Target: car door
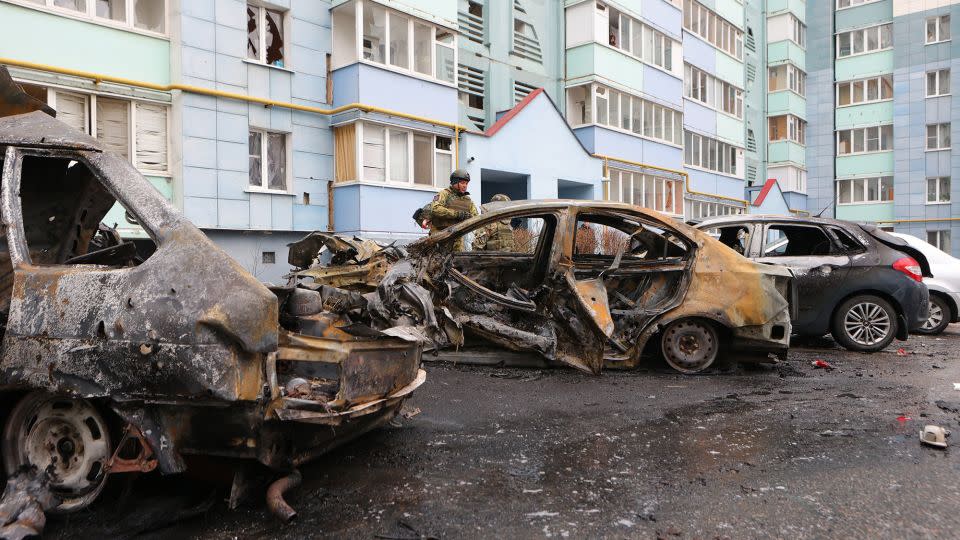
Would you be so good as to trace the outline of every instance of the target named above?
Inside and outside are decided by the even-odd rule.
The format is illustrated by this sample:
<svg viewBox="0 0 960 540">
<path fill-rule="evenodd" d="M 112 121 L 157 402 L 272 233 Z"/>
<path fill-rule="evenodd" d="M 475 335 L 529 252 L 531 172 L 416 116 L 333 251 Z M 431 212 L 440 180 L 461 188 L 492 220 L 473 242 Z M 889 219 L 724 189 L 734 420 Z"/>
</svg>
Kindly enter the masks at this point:
<svg viewBox="0 0 960 540">
<path fill-rule="evenodd" d="M 803 327 L 823 317 L 829 317 L 834 298 L 831 292 L 840 289 L 849 272 L 850 258 L 836 242 L 833 236 L 818 224 L 790 222 L 757 222 L 754 234 L 759 236 L 752 244 L 751 258 L 759 262 L 784 265 L 793 272 L 798 302 L 794 323 L 794 331 L 802 332 Z"/>
<path fill-rule="evenodd" d="M 563 262 L 563 245 L 572 236 L 569 214 L 564 208 L 549 212 L 528 211 L 520 214 L 496 215 L 462 230 L 443 243 L 448 255 L 441 279 L 446 283 L 449 294 L 446 303 L 454 312 L 455 320 L 471 332 L 495 344 L 512 350 L 536 352 L 547 358 L 590 373 L 599 373 L 602 368 L 604 344 L 614 328 L 602 282 L 596 279 L 577 279 L 569 263 Z M 453 251 L 455 240 L 472 234 L 497 219 L 510 221 L 515 240 L 515 250 L 510 252 Z"/>
</svg>

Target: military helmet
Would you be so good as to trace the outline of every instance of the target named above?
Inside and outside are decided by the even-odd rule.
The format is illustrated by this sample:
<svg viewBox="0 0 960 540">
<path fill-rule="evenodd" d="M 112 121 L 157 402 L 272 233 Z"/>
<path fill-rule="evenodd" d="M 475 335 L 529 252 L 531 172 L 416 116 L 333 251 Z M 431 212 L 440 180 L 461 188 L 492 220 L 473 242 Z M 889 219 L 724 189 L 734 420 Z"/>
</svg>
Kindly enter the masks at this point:
<svg viewBox="0 0 960 540">
<path fill-rule="evenodd" d="M 470 177 L 469 173 L 465 170 L 461 169 L 456 169 L 451 173 L 450 178 L 450 183 L 453 184 L 457 183 L 461 181 L 470 181 Z"/>
<path fill-rule="evenodd" d="M 510 197 L 504 194 L 496 194 L 491 197 L 491 202 L 504 202 L 511 201 Z"/>
</svg>

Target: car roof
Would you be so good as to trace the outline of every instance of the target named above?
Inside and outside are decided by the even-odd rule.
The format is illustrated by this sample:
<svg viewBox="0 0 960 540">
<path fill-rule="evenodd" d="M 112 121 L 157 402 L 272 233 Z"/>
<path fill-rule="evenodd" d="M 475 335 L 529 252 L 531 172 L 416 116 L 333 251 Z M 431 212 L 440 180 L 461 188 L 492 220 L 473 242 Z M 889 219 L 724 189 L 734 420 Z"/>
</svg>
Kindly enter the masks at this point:
<svg viewBox="0 0 960 540">
<path fill-rule="evenodd" d="M 849 226 L 854 222 L 821 217 L 799 216 L 789 216 L 769 214 L 742 214 L 735 215 L 712 217 L 704 220 L 696 225 L 697 229 L 709 225 L 715 225 L 727 223 L 737 223 L 754 222 L 752 223 L 774 222 L 804 224 L 819 224 L 843 226 Z"/>
<path fill-rule="evenodd" d="M 53 149 L 62 148 L 103 152 L 103 147 L 97 140 L 82 132 L 77 130 L 41 111 L 36 111 L 28 113 L 0 118 L 0 146 L 12 146 Z"/>
</svg>

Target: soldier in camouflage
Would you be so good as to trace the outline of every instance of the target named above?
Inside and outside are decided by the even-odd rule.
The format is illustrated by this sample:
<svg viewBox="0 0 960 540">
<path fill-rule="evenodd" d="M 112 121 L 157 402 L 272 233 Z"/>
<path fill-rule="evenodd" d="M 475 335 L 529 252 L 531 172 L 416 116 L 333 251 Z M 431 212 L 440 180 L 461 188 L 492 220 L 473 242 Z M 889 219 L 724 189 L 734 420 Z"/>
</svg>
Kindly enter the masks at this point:
<svg viewBox="0 0 960 540">
<path fill-rule="evenodd" d="M 450 175 L 450 186 L 437 194 L 429 206 L 430 234 L 434 233 L 477 215 L 478 211 L 472 201 L 467 190 L 470 179 L 469 173 L 461 169 L 457 169 Z M 463 251 L 463 239 L 459 238 L 453 248 L 457 251 Z"/>
<path fill-rule="evenodd" d="M 478 250 L 508 252 L 515 251 L 513 229 L 510 224 L 510 219 L 503 220 L 499 220 L 483 227 L 473 244 L 474 248 Z M 496 194 L 491 198 L 491 202 L 505 202 L 511 200 L 506 194 Z"/>
</svg>

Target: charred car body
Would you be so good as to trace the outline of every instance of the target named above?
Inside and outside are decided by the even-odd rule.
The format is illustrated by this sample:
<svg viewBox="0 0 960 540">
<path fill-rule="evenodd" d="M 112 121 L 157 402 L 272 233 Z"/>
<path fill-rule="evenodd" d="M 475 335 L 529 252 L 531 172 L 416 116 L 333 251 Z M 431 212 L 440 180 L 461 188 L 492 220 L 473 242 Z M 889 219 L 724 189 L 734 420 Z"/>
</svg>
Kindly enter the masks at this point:
<svg viewBox="0 0 960 540">
<path fill-rule="evenodd" d="M 794 272 L 798 298 L 797 315 L 793 321 L 794 332 L 800 335 L 820 336 L 829 333 L 847 349 L 866 352 L 882 350 L 895 338 L 906 340 L 909 332 L 920 329 L 927 319 L 928 291 L 922 280 L 923 276 L 931 277 L 927 258 L 919 250 L 873 226 L 825 218 L 806 218 L 779 216 L 731 216 L 706 220 L 697 227 L 708 232 L 733 249 L 756 261 L 785 265 Z"/>
<path fill-rule="evenodd" d="M 697 372 L 711 365 L 723 345 L 761 357 L 786 351 L 790 332 L 790 272 L 784 268 L 750 262 L 701 232 L 654 212 L 624 204 L 589 201 L 523 201 L 488 204 L 485 213 L 406 246 L 410 256 L 392 262 L 385 255 L 359 256 L 359 242 L 318 232 L 291 246 L 291 263 L 302 269 L 291 276 L 294 281 L 316 289 L 326 307 L 352 321 L 362 321 L 380 330 L 420 337 L 430 348 L 467 350 L 489 348 L 527 353 L 596 374 L 604 367 L 636 367 L 647 344 L 654 335 L 669 365 L 683 372 Z M 454 250 L 458 239 L 467 239 L 495 221 L 512 223 L 516 249 L 512 252 Z M 315 268 L 301 268 L 323 244 L 334 256 L 333 262 Z M 391 265 L 382 279 L 365 279 L 386 260 Z M 340 279 L 345 275 L 359 276 L 352 280 Z"/>
<path fill-rule="evenodd" d="M 197 454 L 251 459 L 283 472 L 393 418 L 405 398 L 424 381 L 419 343 L 366 329 L 361 335 L 337 328 L 310 333 L 319 327 L 303 322 L 323 316 L 307 306 L 291 306 L 289 289 L 268 290 L 173 208 L 126 159 L 105 151 L 99 142 L 39 111 L 4 116 L 0 105 L 0 197 L 4 234 L 0 239 L 3 339 L 0 355 L 0 399 L 4 404 L 3 464 L 8 475 L 28 465 L 45 472 L 62 512 L 87 506 L 101 490 L 107 475 L 130 471 L 184 472 L 186 456 Z M 117 203 L 149 235 L 153 249 L 143 250 L 110 234 L 100 221 Z"/>
</svg>

